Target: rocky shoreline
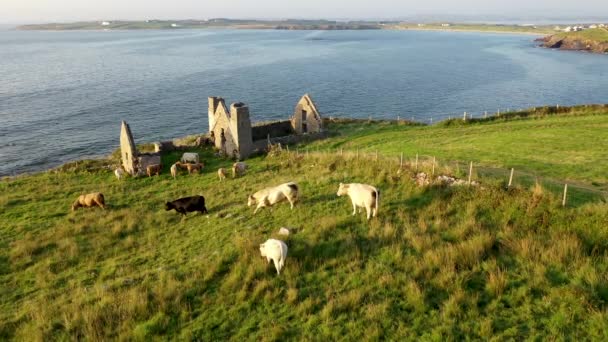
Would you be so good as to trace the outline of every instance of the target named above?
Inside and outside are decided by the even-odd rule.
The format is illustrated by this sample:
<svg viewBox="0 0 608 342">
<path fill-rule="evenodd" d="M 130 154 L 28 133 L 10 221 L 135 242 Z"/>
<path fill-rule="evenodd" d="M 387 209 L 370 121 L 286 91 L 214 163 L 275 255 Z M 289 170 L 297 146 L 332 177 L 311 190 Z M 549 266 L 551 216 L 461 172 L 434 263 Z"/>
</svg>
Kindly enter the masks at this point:
<svg viewBox="0 0 608 342">
<path fill-rule="evenodd" d="M 577 51 L 585 51 L 593 53 L 608 54 L 608 43 L 590 39 L 586 39 L 575 36 L 566 36 L 558 34 L 556 35 L 552 35 L 537 39 L 536 41 L 541 42 L 540 46 L 546 48 L 566 50 Z"/>
</svg>

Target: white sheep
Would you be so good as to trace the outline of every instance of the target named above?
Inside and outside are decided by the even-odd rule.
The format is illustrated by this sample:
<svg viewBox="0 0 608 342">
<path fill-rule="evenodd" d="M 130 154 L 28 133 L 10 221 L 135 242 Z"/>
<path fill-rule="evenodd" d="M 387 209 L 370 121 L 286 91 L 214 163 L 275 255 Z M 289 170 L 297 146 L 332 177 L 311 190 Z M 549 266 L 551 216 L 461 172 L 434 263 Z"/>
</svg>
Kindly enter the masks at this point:
<svg viewBox="0 0 608 342">
<path fill-rule="evenodd" d="M 277 274 L 281 275 L 280 274 L 281 269 L 285 266 L 285 260 L 287 256 L 288 248 L 286 244 L 282 240 L 270 239 L 264 243 L 260 245 L 259 249 L 262 257 L 266 257 L 268 264 L 272 260 L 277 271 Z"/>
<path fill-rule="evenodd" d="M 123 167 L 120 167 L 116 169 L 115 168 L 114 173 L 116 177 L 119 181 L 123 179 L 125 175 L 125 171 L 121 168 Z"/>
</svg>

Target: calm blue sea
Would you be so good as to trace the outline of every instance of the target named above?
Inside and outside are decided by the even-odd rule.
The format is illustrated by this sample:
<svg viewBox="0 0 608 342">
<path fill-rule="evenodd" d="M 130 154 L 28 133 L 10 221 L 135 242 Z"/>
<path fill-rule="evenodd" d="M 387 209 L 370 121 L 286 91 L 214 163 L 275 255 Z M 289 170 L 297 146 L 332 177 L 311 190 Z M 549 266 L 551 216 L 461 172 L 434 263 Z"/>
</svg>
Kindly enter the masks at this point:
<svg viewBox="0 0 608 342">
<path fill-rule="evenodd" d="M 222 96 L 229 102 L 241 101 L 249 104 L 254 121 L 286 118 L 303 93 L 310 93 L 325 116 L 392 118 L 399 116 L 427 122 L 468 112 L 479 115 L 483 112 L 554 104 L 608 103 L 608 56 L 547 50 L 535 47 L 533 36 L 517 35 L 437 32 L 361 31 L 314 31 L 225 30 L 36 32 L 1 30 L 0 35 L 0 176 L 49 168 L 74 159 L 107 154 L 118 147 L 120 120 L 129 122 L 138 143 L 205 132 L 207 127 L 207 96 Z"/>
</svg>

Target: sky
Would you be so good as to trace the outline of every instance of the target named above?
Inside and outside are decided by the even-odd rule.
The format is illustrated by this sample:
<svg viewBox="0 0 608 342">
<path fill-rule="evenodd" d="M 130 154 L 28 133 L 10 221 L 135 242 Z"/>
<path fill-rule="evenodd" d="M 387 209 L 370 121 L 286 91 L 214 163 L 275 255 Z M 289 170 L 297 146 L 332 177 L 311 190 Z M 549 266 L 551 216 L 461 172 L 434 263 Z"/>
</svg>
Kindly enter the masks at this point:
<svg viewBox="0 0 608 342">
<path fill-rule="evenodd" d="M 221 17 L 228 18 L 271 19 L 293 18 L 324 19 L 400 19 L 422 17 L 430 17 L 447 18 L 451 16 L 489 21 L 507 17 L 527 19 L 567 18 L 608 17 L 608 0 L 372 0 L 194 0 L 0 0 L 0 23 L 20 23 L 65 22 L 83 20 L 111 20 L 126 19 L 133 20 L 156 19 L 204 19 Z"/>
</svg>

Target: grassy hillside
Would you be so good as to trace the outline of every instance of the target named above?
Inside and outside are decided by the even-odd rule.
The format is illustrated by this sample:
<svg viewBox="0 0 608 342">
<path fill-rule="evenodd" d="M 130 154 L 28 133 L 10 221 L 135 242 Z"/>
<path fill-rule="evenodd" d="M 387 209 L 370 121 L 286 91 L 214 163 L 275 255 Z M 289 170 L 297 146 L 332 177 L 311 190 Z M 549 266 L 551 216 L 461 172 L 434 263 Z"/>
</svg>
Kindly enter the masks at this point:
<svg viewBox="0 0 608 342">
<path fill-rule="evenodd" d="M 539 187 L 506 191 L 500 184 L 484 183 L 483 187 L 415 187 L 409 170 L 397 174 L 394 161 L 349 160 L 334 156 L 282 154 L 248 160 L 251 168 L 247 176 L 218 183 L 215 170 L 231 161 L 214 159 L 210 150 L 201 151 L 208 164 L 204 174 L 171 179 L 167 171 L 158 177 L 117 181 L 109 170 L 95 170 L 95 163 L 79 163 L 66 169 L 0 181 L 0 339 L 37 340 L 68 339 L 136 339 L 262 340 L 295 339 L 299 340 L 410 339 L 440 340 L 483 339 L 608 339 L 608 205 L 589 204 L 574 208 L 562 208 L 559 200 Z M 539 137 L 552 142 L 550 133 L 564 117 L 540 121 L 462 126 L 451 132 L 442 128 L 347 125 L 354 141 L 347 144 L 344 136 L 325 142 L 323 146 L 362 146 L 368 144 L 388 151 L 433 152 L 447 156 L 465 154 L 466 143 L 487 156 L 489 145 L 507 157 L 525 159 L 533 140 L 520 132 L 540 130 Z M 349 199 L 335 196 L 339 182 L 362 182 L 377 185 L 381 191 L 380 217 L 367 222 L 362 215 L 352 216 Z M 302 200 L 292 212 L 285 203 L 252 216 L 253 209 L 245 206 L 247 195 L 263 187 L 289 181 L 299 182 Z M 284 226 L 296 232 L 286 239 L 290 252 L 281 277 L 259 255 L 258 246 Z M 205 194 L 210 215 L 193 214 L 182 221 L 176 212 L 164 212 L 163 201 L 200 193 Z M 102 190 L 110 207 L 106 210 L 92 209 L 69 212 L 70 204 L 79 194 Z M 606 124 L 605 118 L 592 116 L 566 122 L 576 135 Z M 508 144 L 506 132 L 512 132 L 527 144 L 516 155 Z M 581 152 L 598 160 L 596 167 L 604 170 L 596 136 L 595 151 Z M 554 161 L 560 175 L 567 175 L 565 157 Z M 544 148 L 530 158 L 539 164 L 544 160 Z M 175 152 L 162 158 L 167 166 L 179 157 Z M 601 172 L 589 167 L 584 174 L 601 179 Z M 479 131 L 484 126 L 490 138 L 484 139 Z M 367 129 L 380 134 L 374 141 Z M 391 142 L 396 139 L 407 139 L 400 145 Z"/>
<path fill-rule="evenodd" d="M 454 23 L 449 26 L 442 26 L 442 23 L 431 23 L 421 24 L 424 26 L 418 26 L 418 23 L 400 23 L 395 25 L 389 26 L 393 29 L 433 30 L 434 31 L 466 31 L 481 32 L 504 33 L 515 33 L 536 34 L 540 35 L 554 33 L 554 26 L 550 26 L 546 25 L 542 26 L 503 25 L 487 24 L 464 24 Z"/>
<path fill-rule="evenodd" d="M 574 32 L 570 32 L 560 33 L 555 36 L 562 38 L 569 38 L 576 39 L 584 41 L 594 41 L 602 43 L 608 43 L 608 29 L 602 28 L 597 28 L 595 29 L 587 29 L 582 31 Z"/>
<path fill-rule="evenodd" d="M 555 108 L 539 109 L 535 112 L 504 113 L 499 117 L 492 117 L 485 120 L 479 118 L 464 124 L 461 119 L 443 122 L 432 126 L 420 126 L 399 125 L 395 122 L 375 122 L 355 121 L 330 125 L 328 128 L 336 135 L 331 139 L 313 144 L 310 148 L 356 150 L 371 152 L 378 151 L 382 154 L 398 156 L 402 151 L 408 159 L 416 155 L 434 156 L 443 161 L 457 160 L 464 161 L 474 161 L 476 165 L 510 168 L 541 176 L 582 183 L 597 189 L 608 190 L 608 176 L 605 171 L 608 167 L 608 150 L 598 146 L 608 146 L 608 107 L 589 108 L 577 107 L 572 109 L 562 108 L 564 112 L 557 115 L 550 114 Z"/>
</svg>

